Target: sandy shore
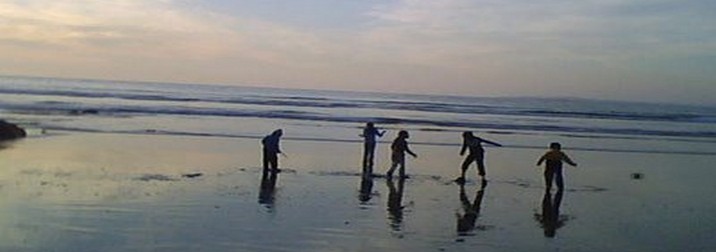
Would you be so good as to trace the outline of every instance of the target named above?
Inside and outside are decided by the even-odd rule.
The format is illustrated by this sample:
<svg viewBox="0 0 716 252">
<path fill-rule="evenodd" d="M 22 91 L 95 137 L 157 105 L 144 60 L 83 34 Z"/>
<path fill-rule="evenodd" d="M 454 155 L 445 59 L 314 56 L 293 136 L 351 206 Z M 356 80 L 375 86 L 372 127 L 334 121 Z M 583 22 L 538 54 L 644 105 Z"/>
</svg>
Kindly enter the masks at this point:
<svg viewBox="0 0 716 252">
<path fill-rule="evenodd" d="M 580 167 L 566 170 L 567 190 L 562 196 L 556 218 L 546 218 L 554 212 L 555 194 L 546 202 L 539 168 L 534 163 L 543 150 L 518 148 L 490 148 L 487 153 L 488 185 L 483 189 L 475 180 L 475 170 L 468 171 L 471 179 L 463 188 L 450 181 L 458 174 L 459 147 L 418 145 L 413 147 L 421 158 L 408 160 L 408 172 L 412 177 L 405 181 L 377 179 L 362 181 L 359 171 L 361 145 L 354 143 L 285 140 L 282 145 L 289 157 L 280 159 L 284 171 L 279 174 L 273 188 L 261 184 L 259 143 L 257 139 L 78 133 L 59 133 L 55 135 L 38 136 L 7 144 L 0 152 L 0 195 L 2 203 L 0 251 L 391 251 L 648 251 L 708 250 L 716 245 L 711 236 L 716 232 L 716 203 L 710 200 L 716 186 L 712 181 L 714 156 L 697 155 L 624 153 L 567 150 Z M 387 143 L 378 148 L 376 171 L 383 172 L 388 166 Z M 478 213 L 474 219 L 465 219 L 465 212 Z M 635 180 L 633 173 L 644 174 Z"/>
</svg>

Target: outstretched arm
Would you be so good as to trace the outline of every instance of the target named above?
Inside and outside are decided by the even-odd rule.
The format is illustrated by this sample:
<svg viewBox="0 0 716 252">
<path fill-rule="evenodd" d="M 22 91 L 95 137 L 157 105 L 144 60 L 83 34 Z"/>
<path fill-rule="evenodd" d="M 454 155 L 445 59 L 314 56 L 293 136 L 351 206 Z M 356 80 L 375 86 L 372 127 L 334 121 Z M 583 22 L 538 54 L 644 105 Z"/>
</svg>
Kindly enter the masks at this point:
<svg viewBox="0 0 716 252">
<path fill-rule="evenodd" d="M 380 137 L 381 137 L 387 132 L 385 131 L 380 131 L 376 130 L 376 134 Z"/>
<path fill-rule="evenodd" d="M 502 145 L 498 143 L 484 139 L 480 139 L 484 142 L 495 146 L 502 147 Z"/>
<path fill-rule="evenodd" d="M 563 160 L 567 163 L 573 166 L 577 166 L 577 163 L 573 162 L 566 154 L 563 154 Z"/>
<path fill-rule="evenodd" d="M 546 154 L 542 156 L 541 156 L 536 165 L 539 166 L 544 162 L 546 158 Z"/>
</svg>

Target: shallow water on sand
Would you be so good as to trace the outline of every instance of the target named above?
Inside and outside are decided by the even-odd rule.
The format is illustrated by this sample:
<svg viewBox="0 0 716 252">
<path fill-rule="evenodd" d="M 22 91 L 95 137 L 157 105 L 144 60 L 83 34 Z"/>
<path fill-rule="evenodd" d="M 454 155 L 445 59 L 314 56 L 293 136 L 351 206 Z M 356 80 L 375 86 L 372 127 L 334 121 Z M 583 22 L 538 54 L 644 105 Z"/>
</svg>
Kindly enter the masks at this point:
<svg viewBox="0 0 716 252">
<path fill-rule="evenodd" d="M 567 190 L 561 196 L 558 212 L 554 212 L 555 192 L 546 202 L 539 168 L 533 164 L 543 150 L 519 148 L 489 148 L 487 156 L 489 182 L 483 190 L 472 168 L 468 173 L 472 179 L 462 188 L 453 182 L 460 160 L 455 146 L 415 145 L 420 158 L 408 160 L 408 172 L 412 177 L 404 181 L 380 179 L 363 180 L 359 174 L 360 143 L 285 140 L 283 147 L 289 156 L 280 160 L 285 169 L 277 177 L 274 188 L 261 182 L 258 139 L 70 133 L 34 137 L 8 144 L 0 151 L 1 251 L 382 251 L 600 251 L 705 251 L 716 246 L 711 236 L 716 232 L 716 202 L 710 200 L 716 188 L 712 180 L 714 156 L 702 155 L 629 153 L 594 151 L 568 151 L 581 166 L 566 169 Z M 379 146 L 376 171 L 384 172 L 386 163 L 385 146 Z M 465 218 L 467 212 L 478 213 L 474 219 Z"/>
</svg>

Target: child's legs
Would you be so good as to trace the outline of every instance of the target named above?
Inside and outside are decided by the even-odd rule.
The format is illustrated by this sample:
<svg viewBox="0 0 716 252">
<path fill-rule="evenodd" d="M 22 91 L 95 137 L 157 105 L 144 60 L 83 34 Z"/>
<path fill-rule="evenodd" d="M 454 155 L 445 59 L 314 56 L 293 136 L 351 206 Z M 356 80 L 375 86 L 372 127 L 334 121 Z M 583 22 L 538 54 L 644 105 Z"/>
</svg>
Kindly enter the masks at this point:
<svg viewBox="0 0 716 252">
<path fill-rule="evenodd" d="M 555 180 L 555 182 L 559 191 L 562 191 L 564 188 L 563 176 L 562 169 L 560 168 L 558 168 L 554 170 Z"/>
<path fill-rule="evenodd" d="M 278 168 L 278 157 L 275 155 L 271 156 L 270 156 L 268 161 L 269 165 L 272 170 L 272 171 L 276 171 Z"/>
<path fill-rule="evenodd" d="M 392 175 L 394 171 L 397 167 L 399 164 L 400 163 L 396 160 L 392 160 L 392 163 L 387 173 L 388 176 L 392 176 Z"/>
<path fill-rule="evenodd" d="M 482 156 L 481 156 L 477 158 L 476 161 L 478 169 L 478 175 L 481 176 L 485 176 L 486 174 L 485 169 L 484 160 Z"/>
<path fill-rule="evenodd" d="M 405 177 L 405 160 L 403 159 L 401 160 L 400 160 L 399 164 L 400 168 L 399 173 L 400 177 Z"/>
<path fill-rule="evenodd" d="M 551 190 L 552 183 L 554 176 L 554 172 L 552 168 L 547 167 L 544 172 L 545 186 L 547 191 Z"/>
<path fill-rule="evenodd" d="M 366 149 L 364 150 L 363 161 L 363 173 L 366 174 L 371 174 L 372 172 L 373 164 L 372 160 L 373 158 L 373 154 L 370 149 Z"/>
<path fill-rule="evenodd" d="M 464 160 L 461 166 L 461 177 L 465 177 L 466 170 L 467 170 L 472 162 L 475 161 L 475 157 L 472 155 L 468 155 Z"/>
<path fill-rule="evenodd" d="M 373 172 L 373 165 L 371 164 L 367 165 L 364 165 L 363 169 L 363 173 L 366 175 L 371 175 Z"/>
<path fill-rule="evenodd" d="M 405 158 L 404 155 L 400 155 L 403 153 L 393 153 L 393 154 L 391 157 L 392 164 L 390 169 L 388 172 L 388 176 L 391 176 L 395 169 L 400 165 L 401 167 L 401 173 L 404 173 L 404 162 Z"/>
<path fill-rule="evenodd" d="M 270 153 L 264 150 L 262 154 L 262 160 L 263 170 L 266 171 L 269 169 Z"/>
<path fill-rule="evenodd" d="M 374 154 L 375 148 L 375 143 L 366 142 L 364 145 L 363 165 L 364 167 L 373 165 Z"/>
<path fill-rule="evenodd" d="M 486 175 L 484 161 L 484 152 L 480 152 L 473 154 L 475 161 L 477 165 L 478 171 L 478 175 L 483 177 Z"/>
<path fill-rule="evenodd" d="M 374 143 L 368 151 L 368 164 L 367 164 L 370 169 L 371 170 L 372 170 L 374 163 L 374 161 L 375 145 Z"/>
</svg>

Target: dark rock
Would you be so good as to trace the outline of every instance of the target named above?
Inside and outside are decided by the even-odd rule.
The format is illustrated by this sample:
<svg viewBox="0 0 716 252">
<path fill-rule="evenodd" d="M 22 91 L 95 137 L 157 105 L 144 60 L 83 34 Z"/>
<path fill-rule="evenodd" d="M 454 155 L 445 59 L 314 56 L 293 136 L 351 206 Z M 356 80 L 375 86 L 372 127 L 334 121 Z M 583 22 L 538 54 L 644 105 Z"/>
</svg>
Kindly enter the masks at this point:
<svg viewBox="0 0 716 252">
<path fill-rule="evenodd" d="M 25 130 L 17 126 L 17 125 L 0 120 L 0 140 L 8 140 L 26 137 L 27 135 Z"/>
</svg>

